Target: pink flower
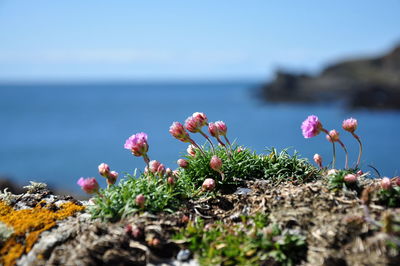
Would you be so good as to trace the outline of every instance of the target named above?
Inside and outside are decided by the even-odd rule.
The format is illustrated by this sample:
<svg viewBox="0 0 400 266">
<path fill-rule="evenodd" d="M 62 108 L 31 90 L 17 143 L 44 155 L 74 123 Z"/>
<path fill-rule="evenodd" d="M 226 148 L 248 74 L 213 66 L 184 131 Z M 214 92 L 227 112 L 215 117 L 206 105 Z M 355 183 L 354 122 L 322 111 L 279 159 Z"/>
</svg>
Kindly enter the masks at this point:
<svg viewBox="0 0 400 266">
<path fill-rule="evenodd" d="M 119 174 L 115 171 L 111 171 L 108 175 L 106 180 L 108 185 L 112 185 L 115 184 Z"/>
<path fill-rule="evenodd" d="M 179 159 L 177 162 L 178 166 L 182 168 L 187 168 L 189 164 L 188 163 L 185 159 Z"/>
<path fill-rule="evenodd" d="M 208 178 L 206 179 L 205 179 L 202 185 L 203 190 L 210 191 L 211 191 L 215 188 L 216 184 L 214 179 Z"/>
<path fill-rule="evenodd" d="M 226 124 L 222 121 L 216 121 L 215 124 L 218 130 L 218 134 L 224 136 L 226 136 L 227 132 L 227 128 Z"/>
<path fill-rule="evenodd" d="M 332 129 L 334 130 L 329 131 L 329 135 L 326 135 L 326 139 L 330 142 L 335 142 L 339 140 L 339 134 L 336 130 Z"/>
<path fill-rule="evenodd" d="M 343 129 L 349 132 L 353 133 L 357 128 L 358 124 L 357 120 L 353 118 L 349 118 L 349 119 L 344 120 L 342 124 Z"/>
<path fill-rule="evenodd" d="M 172 136 L 183 142 L 190 142 L 190 138 L 189 135 L 181 123 L 177 122 L 173 122 L 173 123 L 170 127 L 169 131 Z"/>
<path fill-rule="evenodd" d="M 237 149 L 238 154 L 239 153 L 243 151 L 244 150 L 240 145 Z"/>
<path fill-rule="evenodd" d="M 357 173 L 358 176 L 362 176 L 364 174 L 362 170 L 358 170 Z"/>
<path fill-rule="evenodd" d="M 189 131 L 193 133 L 195 133 L 200 132 L 202 125 L 195 117 L 191 116 L 185 120 L 185 128 Z"/>
<path fill-rule="evenodd" d="M 318 154 L 315 154 L 313 157 L 315 163 L 321 168 L 322 168 L 322 156 Z"/>
<path fill-rule="evenodd" d="M 99 186 L 96 179 L 94 178 L 85 178 L 81 177 L 77 182 L 77 183 L 81 188 L 84 191 L 89 194 L 92 194 L 98 192 L 99 188 Z"/>
<path fill-rule="evenodd" d="M 391 187 L 391 181 L 388 177 L 384 177 L 383 179 L 382 177 L 381 183 L 381 187 L 384 189 L 389 190 Z"/>
<path fill-rule="evenodd" d="M 214 157 L 213 155 L 210 161 L 210 167 L 214 170 L 218 172 L 220 172 L 222 167 L 222 161 L 218 156 L 214 155 Z"/>
<path fill-rule="evenodd" d="M 134 135 L 133 135 L 126 140 L 124 147 L 125 149 L 129 149 L 136 156 L 141 156 L 145 155 L 148 151 L 149 146 L 147 142 L 148 137 L 146 133 L 141 132 Z"/>
<path fill-rule="evenodd" d="M 187 149 L 187 152 L 190 156 L 195 157 L 196 153 L 196 148 L 191 144 L 190 144 Z"/>
<path fill-rule="evenodd" d="M 301 127 L 304 138 L 310 138 L 318 135 L 320 132 L 322 128 L 322 125 L 317 116 L 313 115 L 309 116 L 308 116 L 306 120 L 303 121 Z"/>
<path fill-rule="evenodd" d="M 108 165 L 104 163 L 101 163 L 98 167 L 99 174 L 104 177 L 107 177 L 110 171 L 110 169 Z"/>
<path fill-rule="evenodd" d="M 211 136 L 216 137 L 220 136 L 219 135 L 219 131 L 217 125 L 215 123 L 211 122 L 210 124 L 209 122 L 208 129 L 208 130 Z"/>
<path fill-rule="evenodd" d="M 357 175 L 352 174 L 348 174 L 344 176 L 344 181 L 347 183 L 355 183 L 357 180 Z"/>
<path fill-rule="evenodd" d="M 397 186 L 400 186 L 400 177 L 398 176 L 397 176 L 392 179 Z"/>
<path fill-rule="evenodd" d="M 198 112 L 194 112 L 196 113 L 193 113 L 192 117 L 194 117 L 201 126 L 202 127 L 207 125 L 208 123 L 208 121 L 207 117 L 204 113 Z"/>
<path fill-rule="evenodd" d="M 146 200 L 144 195 L 142 194 L 138 194 L 140 195 L 137 195 L 135 199 L 135 203 L 141 208 L 143 208 L 145 204 L 145 200 Z"/>
</svg>

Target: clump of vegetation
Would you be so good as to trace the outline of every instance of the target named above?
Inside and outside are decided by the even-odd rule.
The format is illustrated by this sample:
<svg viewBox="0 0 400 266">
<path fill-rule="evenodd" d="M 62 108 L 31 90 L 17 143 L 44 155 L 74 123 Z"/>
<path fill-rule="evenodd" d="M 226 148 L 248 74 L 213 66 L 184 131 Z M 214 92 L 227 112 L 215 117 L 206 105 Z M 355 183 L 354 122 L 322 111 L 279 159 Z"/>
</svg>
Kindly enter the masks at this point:
<svg viewBox="0 0 400 266">
<path fill-rule="evenodd" d="M 306 238 L 300 234 L 281 229 L 276 225 L 269 224 L 267 216 L 262 214 L 251 217 L 242 217 L 242 222 L 237 224 L 227 224 L 220 222 L 213 224 L 205 224 L 203 220 L 199 219 L 195 222 L 191 222 L 173 238 L 187 242 L 187 247 L 197 255 L 201 265 L 259 265 L 259 264 L 276 262 L 283 265 L 292 265 L 301 261 L 305 256 L 307 249 Z"/>
<path fill-rule="evenodd" d="M 346 189 L 355 190 L 359 193 L 362 189 L 359 184 L 358 179 L 365 176 L 366 175 L 361 172 L 356 173 L 355 174 L 353 169 L 347 169 L 343 170 L 329 170 L 327 174 L 328 182 L 328 188 L 331 190 L 339 190 Z"/>
<path fill-rule="evenodd" d="M 169 177 L 162 177 L 147 173 L 143 173 L 139 176 L 133 175 L 129 175 L 117 185 L 99 191 L 93 200 L 95 204 L 90 209 L 93 218 L 100 218 L 108 220 L 115 220 L 144 210 L 152 212 L 157 212 L 162 211 L 171 212 L 179 208 L 183 202 L 193 197 L 194 194 L 197 193 L 196 187 L 184 176 L 173 175 L 173 183 Z"/>
<path fill-rule="evenodd" d="M 382 205 L 390 207 L 400 207 L 400 177 L 397 177 L 390 179 L 386 177 L 381 180 L 381 187 L 378 191 L 377 196 L 378 194 L 379 203 Z"/>
</svg>

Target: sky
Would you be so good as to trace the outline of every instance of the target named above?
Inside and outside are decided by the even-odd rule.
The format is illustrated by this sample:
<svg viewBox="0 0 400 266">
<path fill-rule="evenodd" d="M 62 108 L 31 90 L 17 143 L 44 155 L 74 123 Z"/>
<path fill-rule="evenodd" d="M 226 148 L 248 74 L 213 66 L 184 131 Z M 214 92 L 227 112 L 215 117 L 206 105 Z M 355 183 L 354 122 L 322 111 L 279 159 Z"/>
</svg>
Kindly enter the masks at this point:
<svg viewBox="0 0 400 266">
<path fill-rule="evenodd" d="M 344 0 L 328 1 L 319 0 L 299 1 L 257 1 L 208 0 L 196 1 L 131 1 L 71 0 L 65 1 L 43 0 L 0 0 L 0 82 L 70 81 L 201 80 L 253 79 L 260 80 L 270 78 L 276 69 L 318 72 L 322 67 L 344 58 L 362 56 L 374 56 L 386 52 L 400 42 L 400 0 L 377 1 L 363 0 L 348 1 Z"/>
</svg>

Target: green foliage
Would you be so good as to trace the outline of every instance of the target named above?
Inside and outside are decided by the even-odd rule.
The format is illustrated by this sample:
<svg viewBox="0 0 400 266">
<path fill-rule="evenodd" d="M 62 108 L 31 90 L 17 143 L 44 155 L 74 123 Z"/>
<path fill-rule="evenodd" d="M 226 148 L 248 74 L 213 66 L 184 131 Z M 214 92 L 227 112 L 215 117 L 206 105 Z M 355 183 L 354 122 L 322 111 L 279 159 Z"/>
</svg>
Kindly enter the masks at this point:
<svg viewBox="0 0 400 266">
<path fill-rule="evenodd" d="M 187 228 L 181 230 L 174 238 L 181 240 L 185 240 L 189 249 L 197 254 L 201 265 L 257 265 L 274 261 L 284 265 L 292 265 L 304 258 L 307 248 L 304 236 L 290 233 L 286 230 L 282 231 L 277 225 L 269 225 L 267 216 L 260 214 L 253 217 L 242 217 L 242 223 L 232 225 L 228 225 L 218 222 L 212 225 L 204 225 L 204 221 L 200 220 L 188 224 Z"/>
<path fill-rule="evenodd" d="M 396 187 L 392 187 L 389 189 L 380 189 L 378 192 L 379 203 L 382 205 L 390 207 L 400 207 L 400 187 L 398 186 L 394 186 Z"/>
<path fill-rule="evenodd" d="M 210 167 L 210 161 L 213 155 L 214 155 L 210 149 L 203 148 L 205 156 L 198 151 L 194 157 L 188 155 L 184 156 L 190 165 L 184 170 L 184 175 L 188 177 L 196 186 L 200 186 L 206 178 L 212 178 L 221 184 L 240 184 L 243 180 L 261 178 L 264 176 L 264 172 L 265 158 L 247 149 L 244 149 L 238 153 L 237 149 L 232 149 L 230 157 L 224 148 L 220 146 L 216 147 L 216 154 L 223 162 L 222 171 L 226 178 L 222 180 L 221 175 Z"/>
<path fill-rule="evenodd" d="M 179 208 L 185 200 L 192 197 L 195 192 L 195 188 L 192 183 L 185 179 L 185 177 L 179 177 L 175 179 L 176 183 L 173 185 L 168 184 L 165 177 L 162 178 L 152 175 L 141 174 L 138 178 L 134 175 L 127 175 L 119 184 L 100 191 L 100 195 L 97 195 L 94 199 L 95 204 L 89 208 L 93 218 L 101 218 L 105 220 L 115 220 L 137 212 L 143 210 L 154 212 L 164 211 L 171 212 Z M 143 194 L 146 199 L 144 208 L 142 209 L 135 203 L 135 199 L 138 194 Z"/>
<path fill-rule="evenodd" d="M 266 160 L 266 165 L 264 165 L 264 179 L 269 179 L 278 182 L 289 180 L 302 183 L 307 182 L 314 180 L 320 176 L 320 170 L 315 167 L 309 163 L 307 159 L 299 158 L 296 152 L 291 156 L 287 151 L 287 149 L 285 149 L 279 153 L 276 149 L 273 148 L 269 150 L 268 160 Z"/>
<path fill-rule="evenodd" d="M 313 166 L 305 159 L 300 159 L 296 153 L 292 156 L 288 154 L 287 150 L 283 150 L 279 154 L 276 149 L 269 149 L 269 155 L 258 155 L 248 149 L 243 149 L 239 152 L 236 148 L 232 149 L 231 156 L 227 155 L 226 150 L 220 146 L 216 148 L 216 154 L 223 162 L 222 170 L 225 176 L 223 181 L 221 175 L 210 167 L 209 163 L 213 154 L 211 150 L 205 148 L 205 156 L 198 151 L 194 157 L 190 156 L 184 156 L 190 165 L 184 171 L 184 175 L 188 177 L 196 186 L 200 186 L 206 178 L 214 178 L 220 185 L 225 184 L 232 184 L 237 185 L 245 180 L 264 179 L 271 180 L 275 182 L 279 182 L 287 180 L 295 180 L 301 182 L 306 182 L 314 179 L 319 176 L 319 170 Z"/>
</svg>

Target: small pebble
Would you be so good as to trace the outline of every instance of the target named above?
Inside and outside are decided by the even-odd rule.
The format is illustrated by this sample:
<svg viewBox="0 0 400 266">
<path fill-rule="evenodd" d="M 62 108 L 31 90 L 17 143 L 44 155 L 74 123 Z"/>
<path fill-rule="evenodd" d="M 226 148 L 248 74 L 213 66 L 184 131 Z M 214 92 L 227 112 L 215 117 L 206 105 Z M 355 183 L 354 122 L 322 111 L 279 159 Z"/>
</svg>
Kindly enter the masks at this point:
<svg viewBox="0 0 400 266">
<path fill-rule="evenodd" d="M 191 252 L 189 250 L 185 249 L 184 250 L 180 250 L 178 254 L 177 255 L 177 260 L 180 261 L 186 261 L 190 258 Z"/>
</svg>

